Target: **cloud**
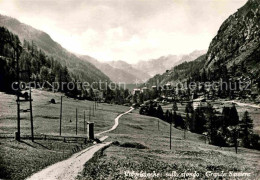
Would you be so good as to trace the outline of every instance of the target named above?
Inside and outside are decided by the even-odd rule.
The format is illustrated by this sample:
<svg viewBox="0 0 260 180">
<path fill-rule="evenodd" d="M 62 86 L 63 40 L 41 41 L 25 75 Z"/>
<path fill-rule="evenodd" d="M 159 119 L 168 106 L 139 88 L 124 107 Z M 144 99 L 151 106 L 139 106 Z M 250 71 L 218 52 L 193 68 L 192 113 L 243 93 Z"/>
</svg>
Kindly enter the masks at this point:
<svg viewBox="0 0 260 180">
<path fill-rule="evenodd" d="M 14 17 L 25 23 L 42 30 L 46 32 L 56 41 L 69 50 L 76 53 L 89 55 L 103 61 L 112 60 L 125 60 L 131 63 L 136 62 L 141 59 L 148 59 L 170 54 L 179 54 L 188 53 L 196 49 L 207 49 L 211 40 L 216 34 L 222 22 L 246 2 L 246 0 L 143 0 L 60 0 L 0 0 L 0 13 Z"/>
</svg>

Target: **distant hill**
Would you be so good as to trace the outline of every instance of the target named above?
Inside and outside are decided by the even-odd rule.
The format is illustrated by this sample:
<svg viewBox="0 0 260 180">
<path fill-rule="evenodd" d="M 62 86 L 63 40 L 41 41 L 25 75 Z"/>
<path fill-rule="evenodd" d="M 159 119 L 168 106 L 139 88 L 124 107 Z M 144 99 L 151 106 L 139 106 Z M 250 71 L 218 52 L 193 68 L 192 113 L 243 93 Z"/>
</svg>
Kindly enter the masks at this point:
<svg viewBox="0 0 260 180">
<path fill-rule="evenodd" d="M 206 53 L 206 50 L 196 50 L 191 53 L 186 55 L 173 55 L 163 56 L 159 58 L 145 61 L 141 61 L 136 64 L 133 65 L 134 68 L 141 70 L 148 73 L 149 75 L 153 76 L 157 74 L 161 74 L 175 66 L 182 63 L 183 62 L 188 62 L 193 60 Z"/>
<path fill-rule="evenodd" d="M 110 63 L 101 62 L 89 56 L 80 56 L 80 58 L 84 60 L 93 64 L 94 65 L 104 73 L 111 79 L 111 81 L 118 83 L 122 83 L 131 84 L 135 83 L 136 80 L 140 82 L 142 77 L 147 78 L 144 80 L 147 80 L 150 76 L 144 73 L 138 71 L 131 68 L 128 68 L 128 66 L 119 68 L 114 67 L 109 64 Z M 132 71 L 129 71 L 130 70 Z"/>
<path fill-rule="evenodd" d="M 83 59 L 84 59 L 93 64 L 108 76 L 112 81 L 117 82 L 124 82 L 128 84 L 143 83 L 156 74 L 160 73 L 164 73 L 167 70 L 171 69 L 171 67 L 175 66 L 182 63 L 183 62 L 189 62 L 206 53 L 206 50 L 198 51 L 197 50 L 187 55 L 173 55 L 163 56 L 157 59 L 153 59 L 145 61 L 141 61 L 135 64 L 128 64 L 127 62 L 120 60 L 116 61 L 100 62 L 97 60 L 88 56 L 79 56 Z"/>
<path fill-rule="evenodd" d="M 151 78 L 147 81 L 145 86 L 150 87 L 154 85 L 162 85 L 173 82 L 186 80 L 188 77 L 192 76 L 196 76 L 199 71 L 204 67 L 206 60 L 206 55 L 204 54 L 193 61 L 187 62 L 182 63 L 174 67 L 170 70 L 160 75 L 158 74 L 152 78 Z"/>
<path fill-rule="evenodd" d="M 127 62 L 119 60 L 120 61 L 110 61 L 106 63 L 113 67 L 119 69 L 120 69 L 126 72 L 126 73 L 131 75 L 135 77 L 131 82 L 128 83 L 134 83 L 138 81 L 143 82 L 144 82 L 151 77 L 148 73 L 149 72 L 143 71 L 145 70 L 135 68 L 132 64 L 128 64 Z"/>
<path fill-rule="evenodd" d="M 103 81 L 110 81 L 109 77 L 102 72 L 92 64 L 88 61 L 84 61 L 76 56 L 65 49 L 59 44 L 53 40 L 49 35 L 44 32 L 22 23 L 15 19 L 7 16 L 0 15 L 0 26 L 6 27 L 9 30 L 18 36 L 22 43 L 24 39 L 28 41 L 32 41 L 42 50 L 48 55 L 50 55 L 63 65 L 66 65 L 71 72 L 75 75 L 77 79 L 90 82 L 102 80 Z"/>
</svg>

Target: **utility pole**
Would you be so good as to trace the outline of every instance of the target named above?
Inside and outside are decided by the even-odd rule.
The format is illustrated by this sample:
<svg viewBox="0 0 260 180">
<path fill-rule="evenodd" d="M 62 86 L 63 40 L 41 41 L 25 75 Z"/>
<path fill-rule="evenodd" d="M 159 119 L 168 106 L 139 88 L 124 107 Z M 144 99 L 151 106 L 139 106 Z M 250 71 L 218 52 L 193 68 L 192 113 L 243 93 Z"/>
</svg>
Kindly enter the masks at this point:
<svg viewBox="0 0 260 180">
<path fill-rule="evenodd" d="M 170 150 L 171 148 L 171 136 L 172 132 L 171 134 L 172 128 L 172 121 L 170 124 Z"/>
<path fill-rule="evenodd" d="M 85 110 L 84 113 L 84 133 L 86 133 L 86 132 L 85 119 Z"/>
<path fill-rule="evenodd" d="M 76 136 L 77 134 L 77 125 L 78 121 L 77 112 L 77 107 L 76 110 Z"/>
<path fill-rule="evenodd" d="M 17 78 L 17 87 L 18 85 L 17 92 L 17 101 L 16 99 L 17 103 L 17 131 L 15 135 L 15 139 L 18 141 L 20 141 L 20 76 L 19 61 L 18 49 L 15 49 L 16 62 Z"/>
<path fill-rule="evenodd" d="M 237 140 L 239 136 L 238 132 L 239 133 L 238 129 L 237 131 L 237 126 L 235 129 L 234 136 L 236 137 L 234 139 L 235 143 L 234 141 L 235 147 L 236 155 L 238 151 L 238 140 Z"/>
<path fill-rule="evenodd" d="M 93 113 L 92 111 L 93 115 L 92 113 L 93 117 L 95 116 L 94 112 L 95 108 L 93 103 Z"/>
<path fill-rule="evenodd" d="M 89 108 L 89 122 L 91 118 L 91 116 L 90 118 L 91 114 L 91 105 Z"/>
<path fill-rule="evenodd" d="M 32 107 L 32 103 L 31 88 L 31 84 L 29 88 L 29 92 L 30 100 L 29 98 L 30 102 L 29 101 L 30 105 L 30 114 L 31 128 L 31 134 L 32 142 L 34 142 L 34 132 L 33 128 L 34 130 L 33 121 Z"/>
<path fill-rule="evenodd" d="M 60 112 L 60 135 L 61 137 L 61 133 L 62 129 L 61 131 L 62 123 L 62 97 L 61 95 L 61 99 Z"/>
</svg>

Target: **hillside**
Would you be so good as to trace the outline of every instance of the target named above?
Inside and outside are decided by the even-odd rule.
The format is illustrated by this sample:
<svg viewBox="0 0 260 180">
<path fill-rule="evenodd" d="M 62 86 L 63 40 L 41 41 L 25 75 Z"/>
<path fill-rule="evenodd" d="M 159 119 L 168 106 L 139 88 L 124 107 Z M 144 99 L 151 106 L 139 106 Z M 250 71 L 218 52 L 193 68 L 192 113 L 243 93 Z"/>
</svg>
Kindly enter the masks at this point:
<svg viewBox="0 0 260 180">
<path fill-rule="evenodd" d="M 155 59 L 152 59 L 144 61 L 139 61 L 138 63 L 134 64 L 129 64 L 126 62 L 121 60 L 117 61 L 109 61 L 105 63 L 100 62 L 97 60 L 88 56 L 81 56 L 79 57 L 93 64 L 108 76 L 112 81 L 117 82 L 124 82 L 127 84 L 142 83 L 148 80 L 153 76 L 156 74 L 160 74 L 163 73 L 171 68 L 184 62 L 188 62 L 193 60 L 206 53 L 205 49 L 200 51 L 196 50 L 189 54 L 185 55 L 173 55 L 163 56 L 159 58 Z"/>
<path fill-rule="evenodd" d="M 260 0 L 250 0 L 235 13 L 228 18 L 221 26 L 217 34 L 212 41 L 209 47 L 207 54 L 205 67 L 208 69 L 214 69 L 220 65 L 226 65 L 228 69 L 230 66 L 243 64 L 248 69 L 250 73 L 255 74 L 259 74 L 259 70 L 260 66 L 259 62 L 260 52 L 260 28 L 259 30 L 260 22 Z"/>
<path fill-rule="evenodd" d="M 108 64 L 115 68 L 120 69 L 125 71 L 133 76 L 137 77 L 131 81 L 133 82 L 131 83 L 135 83 L 137 81 L 145 81 L 151 77 L 148 73 L 148 72 L 141 69 L 138 69 L 134 67 L 130 64 L 127 63 L 127 62 L 120 60 L 118 61 L 109 61 Z"/>
<path fill-rule="evenodd" d="M 186 55 L 173 55 L 163 56 L 159 58 L 143 61 L 138 62 L 138 63 L 133 65 L 134 68 L 141 70 L 148 73 L 152 76 L 156 75 L 157 74 L 161 74 L 170 69 L 170 68 L 180 64 L 186 61 L 188 62 L 193 60 L 206 53 L 206 51 L 204 50 L 196 50 L 191 53 Z"/>
<path fill-rule="evenodd" d="M 169 139 L 170 131 L 170 126 L 167 122 L 160 121 L 156 118 L 139 115 L 137 111 L 121 117 L 118 128 L 114 131 L 110 132 L 108 135 L 115 143 L 101 152 L 97 153 L 95 157 L 85 164 L 85 168 L 78 179 L 82 180 L 87 179 L 99 179 L 259 179 L 259 174 L 260 170 L 258 165 L 259 161 L 259 151 L 242 148 L 239 147 L 239 152 L 236 154 L 233 147 L 220 147 L 209 145 L 202 136 L 194 133 L 186 132 L 186 138 L 184 139 L 182 130 L 172 128 L 172 148 L 170 149 Z M 249 177 L 241 175 L 241 173 L 250 173 Z M 159 176 L 144 177 L 149 174 L 152 175 L 157 175 Z"/>
<path fill-rule="evenodd" d="M 129 107 L 114 105 L 103 103 L 98 104 L 98 109 L 92 112 L 94 116 L 89 117 L 90 108 L 95 104 L 91 101 L 79 101 L 73 98 L 63 98 L 63 110 L 62 131 L 62 140 L 55 140 L 51 139 L 52 136 L 59 137 L 59 114 L 61 93 L 56 93 L 34 89 L 32 92 L 33 101 L 34 131 L 35 138 L 39 137 L 33 142 L 26 137 L 30 136 L 30 116 L 28 112 L 21 113 L 21 129 L 22 141 L 18 142 L 13 139 L 13 134 L 17 129 L 17 123 L 16 119 L 17 113 L 16 96 L 0 92 L 0 102 L 1 106 L 0 111 L 0 135 L 1 139 L 0 148 L 0 180 L 5 179 L 20 180 L 25 178 L 47 166 L 70 157 L 76 152 L 92 145 L 92 142 L 84 143 L 79 137 L 86 137 L 86 133 L 84 130 L 84 111 L 88 120 L 95 123 L 94 131 L 97 133 L 111 128 L 114 124 L 114 119 L 121 113 L 129 110 Z M 77 135 L 75 135 L 75 113 L 76 107 L 78 110 L 78 128 Z M 71 139 L 67 139 L 67 141 L 63 141 L 63 137 L 78 137 L 78 141 Z M 21 103 L 21 109 L 25 109 L 28 108 L 28 103 Z M 49 102 L 52 98 L 56 100 L 56 105 Z M 42 139 L 43 135 L 47 135 L 47 140 Z M 2 107 L 2 104 L 7 105 Z"/>
<path fill-rule="evenodd" d="M 5 27 L 13 33 L 17 35 L 22 42 L 25 40 L 31 42 L 31 41 L 48 55 L 50 55 L 59 62 L 63 65 L 66 65 L 70 71 L 74 73 L 77 78 L 83 81 L 91 82 L 95 81 L 104 80 L 102 81 L 110 80 L 105 74 L 98 69 L 92 64 L 86 61 L 84 61 L 79 58 L 72 53 L 69 52 L 56 42 L 46 33 L 36 29 L 32 27 L 22 23 L 15 19 L 7 16 L 0 15 L 0 25 Z"/>
<path fill-rule="evenodd" d="M 115 62 L 110 62 L 104 63 L 106 62 L 101 62 L 91 57 L 87 56 L 80 56 L 80 58 L 93 64 L 94 65 L 104 73 L 114 82 L 118 83 L 122 82 L 128 84 L 132 84 L 136 82 L 136 81 L 140 81 L 149 79 L 150 77 L 148 74 L 133 68 L 131 65 L 124 62 L 123 61 L 124 65 L 120 65 Z"/>
<path fill-rule="evenodd" d="M 228 18 L 221 26 L 217 34 L 213 39 L 205 56 L 198 58 L 195 63 L 191 62 L 185 62 L 180 65 L 161 75 L 157 75 L 149 80 L 148 79 L 148 84 L 154 84 L 158 80 L 160 84 L 176 81 L 177 79 L 181 81 L 190 77 L 195 80 L 199 81 L 203 68 L 204 68 L 209 80 L 214 80 L 234 78 L 245 77 L 250 77 L 254 84 L 254 85 L 259 87 L 260 73 L 259 71 L 260 67 L 259 61 L 260 55 L 260 1 L 254 0 L 250 0 L 235 13 Z M 185 66 L 189 67 L 188 69 L 184 68 Z"/>
<path fill-rule="evenodd" d="M 206 55 L 202 55 L 193 61 L 187 62 L 186 61 L 174 67 L 170 70 L 160 75 L 159 74 L 149 79 L 146 83 L 147 86 L 150 87 L 153 85 L 163 85 L 168 83 L 172 83 L 177 81 L 181 81 L 186 79 L 191 76 L 197 76 L 199 71 L 203 68 L 206 60 Z"/>
</svg>

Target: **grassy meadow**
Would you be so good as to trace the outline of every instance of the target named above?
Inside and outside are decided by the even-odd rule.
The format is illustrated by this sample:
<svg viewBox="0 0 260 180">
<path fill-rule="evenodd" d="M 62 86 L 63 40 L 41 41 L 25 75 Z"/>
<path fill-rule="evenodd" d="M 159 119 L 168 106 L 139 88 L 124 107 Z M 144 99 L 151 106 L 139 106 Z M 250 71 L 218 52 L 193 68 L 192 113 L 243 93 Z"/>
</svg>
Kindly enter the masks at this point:
<svg viewBox="0 0 260 180">
<path fill-rule="evenodd" d="M 78 179 L 82 180 L 99 179 L 195 179 L 193 178 L 204 179 L 256 179 L 260 177 L 260 169 L 259 165 L 260 161 L 260 152 L 256 150 L 251 150 L 243 148 L 238 149 L 237 155 L 234 148 L 218 147 L 206 144 L 204 138 L 200 135 L 188 132 L 186 134 L 186 138 L 184 141 L 184 134 L 182 130 L 172 128 L 172 149 L 170 149 L 169 142 L 169 137 L 170 125 L 162 121 L 159 121 L 159 131 L 158 128 L 158 119 L 151 117 L 139 115 L 137 109 L 134 112 L 124 116 L 120 119 L 120 123 L 117 129 L 109 134 L 110 138 L 117 142 L 105 149 L 89 162 L 85 164 L 85 168 L 81 175 Z M 206 177 L 207 170 L 216 173 L 242 172 L 245 173 L 250 173 L 250 177 L 238 177 L 231 176 L 221 177 L 217 177 L 217 173 L 213 175 L 207 174 L 211 177 Z M 128 172 L 141 173 L 156 173 L 159 177 L 147 178 L 142 178 L 139 176 L 129 176 Z M 199 177 L 193 177 L 196 175 L 187 173 L 199 173 Z M 176 174 L 174 178 L 174 170 Z M 180 174 L 186 172 L 186 174 Z"/>
<path fill-rule="evenodd" d="M 17 115 L 16 96 L 7 94 L 0 92 L 0 137 L 2 137 L 0 143 L 0 179 L 23 179 L 45 167 L 61 160 L 69 157 L 76 152 L 91 145 L 91 142 L 85 143 L 81 141 L 69 142 L 46 140 L 36 140 L 34 142 L 24 139 L 20 142 L 15 141 L 13 138 L 2 138 L 6 136 L 13 137 L 17 127 Z M 98 104 L 97 110 L 94 111 L 94 117 L 92 112 L 89 120 L 89 108 L 93 108 L 93 102 L 77 100 L 71 98 L 63 97 L 63 108 L 62 131 L 62 136 L 77 137 L 86 137 L 84 130 L 84 110 L 86 115 L 86 121 L 90 121 L 95 123 L 94 131 L 97 133 L 110 128 L 114 125 L 114 120 L 117 115 L 130 109 L 128 107 L 106 104 Z M 59 135 L 60 99 L 61 94 L 37 90 L 33 90 L 32 96 L 33 100 L 34 131 L 35 135 Z M 30 119 L 29 112 L 21 112 L 21 137 L 30 135 Z M 78 131 L 76 136 L 76 107 L 78 110 Z M 29 103 L 22 102 L 21 109 L 29 109 Z M 49 102 L 52 98 L 56 100 L 56 105 Z"/>
<path fill-rule="evenodd" d="M 87 162 L 84 170 L 78 179 L 82 180 L 99 179 L 146 179 L 132 176 L 131 173 L 155 173 L 159 176 L 147 179 L 192 179 L 196 178 L 203 179 L 256 179 L 260 177 L 260 152 L 256 150 L 252 150 L 244 148 L 239 148 L 237 155 L 234 148 L 218 147 L 207 144 L 202 136 L 194 133 L 186 132 L 186 140 L 183 131 L 172 127 L 172 148 L 170 149 L 169 133 L 170 129 L 169 124 L 153 117 L 139 115 L 138 110 L 121 117 L 119 121 L 119 125 L 117 129 L 107 134 L 109 137 L 108 141 L 114 141 L 113 145 L 96 154 L 94 158 Z M 37 140 L 33 142 L 23 139 L 20 143 L 11 138 L 1 138 L 0 145 L 0 179 L 23 179 L 51 164 L 67 158 L 77 151 L 92 145 L 91 141 L 85 144 L 83 141 L 68 142 L 48 140 Z M 76 118 L 76 107 L 78 110 L 78 132 L 77 137 L 85 137 L 83 126 L 83 115 L 85 110 L 86 117 L 86 121 L 90 121 L 95 123 L 95 133 L 106 130 L 113 126 L 115 117 L 119 114 L 128 110 L 129 107 L 107 104 L 99 104 L 93 115 L 93 110 L 89 114 L 89 108 L 93 108 L 93 102 L 76 100 L 71 98 L 63 97 L 63 107 L 62 136 L 76 136 L 75 132 Z M 34 131 L 36 135 L 46 134 L 47 135 L 59 135 L 60 93 L 33 90 L 33 99 Z M 0 93 L 0 137 L 7 135 L 12 136 L 16 130 L 16 109 L 15 96 Z M 243 107 L 237 106 L 240 118 L 244 110 L 248 110 L 255 124 L 255 131 L 259 129 L 259 123 L 257 117 L 259 117 L 259 110 L 249 107 Z M 21 114 L 21 135 L 30 135 L 30 121 L 28 111 Z M 211 177 L 206 177 L 206 171 L 217 173 L 241 172 L 246 173 L 250 173 L 250 177 L 218 177 L 217 174 L 207 174 Z M 221 112 L 225 102 L 215 102 L 214 105 Z M 185 106 L 178 103 L 178 113 L 183 114 Z M 23 103 L 21 109 L 28 109 L 29 103 Z M 171 108 L 171 104 L 163 106 L 164 111 Z M 52 104 L 48 101 L 55 98 L 56 104 Z M 199 177 L 195 177 L 195 173 L 199 174 Z"/>
</svg>

